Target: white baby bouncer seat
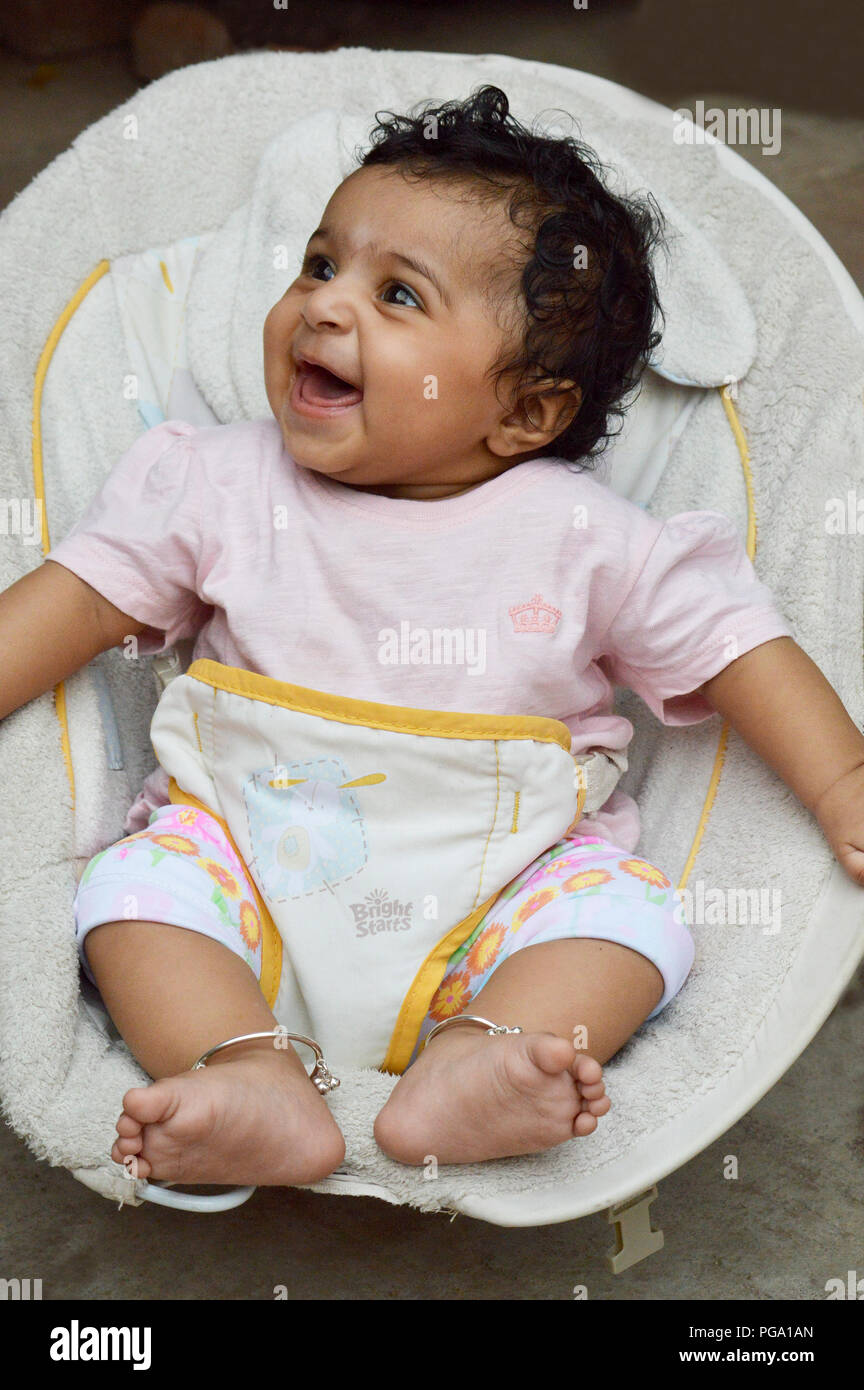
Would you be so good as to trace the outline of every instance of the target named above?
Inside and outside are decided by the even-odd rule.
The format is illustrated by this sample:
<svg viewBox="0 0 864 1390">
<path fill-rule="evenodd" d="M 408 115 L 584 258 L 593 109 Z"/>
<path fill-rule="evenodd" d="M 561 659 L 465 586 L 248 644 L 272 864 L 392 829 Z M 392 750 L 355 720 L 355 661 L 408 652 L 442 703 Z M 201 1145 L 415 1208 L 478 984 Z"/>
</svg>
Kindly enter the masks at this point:
<svg viewBox="0 0 864 1390">
<path fill-rule="evenodd" d="M 405 112 L 423 100 L 462 97 L 486 81 L 504 88 L 517 118 L 576 132 L 599 152 L 618 191 L 653 192 L 669 220 L 670 251 L 657 265 L 667 330 L 638 401 L 597 475 L 659 517 L 706 507 L 729 515 L 802 644 L 862 726 L 862 553 L 855 491 L 861 481 L 862 301 L 846 272 L 803 216 L 740 158 L 636 94 L 576 70 L 508 58 L 345 49 L 323 54 L 255 53 L 179 71 L 146 88 L 88 130 L 17 198 L 0 219 L 4 381 L 0 441 L 6 522 L 0 553 L 3 587 L 36 565 L 77 519 L 115 461 L 145 427 L 173 415 L 197 424 L 267 416 L 259 342 L 264 313 L 293 279 L 302 247 L 358 145 L 365 149 L 376 109 Z M 606 1209 L 618 1228 L 617 1271 L 663 1244 L 647 1212 L 658 1182 L 725 1132 L 773 1086 L 815 1034 L 847 985 L 864 949 L 862 893 L 835 862 L 813 818 L 721 718 L 668 730 L 627 691 L 617 704 L 637 728 L 623 787 L 638 798 L 644 828 L 638 851 L 676 876 L 697 943 L 696 965 L 681 994 L 606 1066 L 612 1109 L 594 1134 L 540 1154 L 474 1165 L 407 1168 L 382 1155 L 371 1126 L 395 1079 L 374 1069 L 345 1070 L 329 1102 L 347 1140 L 346 1161 L 315 1191 L 370 1195 L 428 1210 L 454 1210 L 505 1226 L 557 1223 Z M 148 730 L 158 691 L 151 662 L 119 647 L 0 724 L 0 908 L 0 1088 L 6 1117 L 35 1153 L 121 1205 L 154 1200 L 201 1209 L 214 1199 L 137 1181 L 109 1158 L 123 1092 L 146 1079 L 79 975 L 70 907 L 86 859 L 122 835 L 123 818 L 154 761 Z M 215 1198 L 223 1207 L 248 1196 L 248 1189 Z M 182 668 L 159 659 L 163 681 Z"/>
</svg>

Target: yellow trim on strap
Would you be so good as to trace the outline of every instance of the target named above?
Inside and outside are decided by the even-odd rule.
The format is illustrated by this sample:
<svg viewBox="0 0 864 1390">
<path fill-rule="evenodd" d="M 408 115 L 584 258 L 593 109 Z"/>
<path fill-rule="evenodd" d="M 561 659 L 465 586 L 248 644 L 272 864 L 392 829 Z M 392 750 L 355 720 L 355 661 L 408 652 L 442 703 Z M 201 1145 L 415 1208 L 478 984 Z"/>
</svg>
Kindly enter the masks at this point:
<svg viewBox="0 0 864 1390">
<path fill-rule="evenodd" d="M 38 361 L 35 375 L 32 411 L 32 468 L 35 499 L 41 504 L 42 531 L 41 540 L 43 558 L 51 548 L 45 493 L 41 419 L 43 390 L 48 368 L 58 343 L 69 321 L 92 288 L 110 269 L 110 262 L 102 259 L 80 285 L 59 316 L 50 333 Z M 60 682 L 54 687 L 55 711 L 60 724 L 62 749 L 73 807 L 75 803 L 75 784 L 71 753 L 64 683 Z"/>
<path fill-rule="evenodd" d="M 466 940 L 499 896 L 498 890 L 449 931 L 432 949 L 420 968 L 401 1006 L 385 1058 L 378 1069 L 383 1072 L 401 1074 L 408 1064 L 431 1001 L 443 978 L 449 958 Z"/>
<path fill-rule="evenodd" d="M 721 400 L 738 448 L 746 491 L 748 515 L 746 543 L 746 553 L 752 562 L 755 555 L 757 536 L 755 505 L 751 465 L 746 438 L 733 404 L 729 386 L 720 387 Z M 724 720 L 719 733 L 718 743 L 708 787 L 694 837 L 677 888 L 682 891 L 692 870 L 714 802 L 725 759 L 730 727 L 728 721 Z"/>
<path fill-rule="evenodd" d="M 206 659 L 199 659 L 192 663 L 185 674 L 217 689 L 336 721 L 392 731 L 448 738 L 483 739 L 531 739 L 539 742 L 556 743 L 569 753 L 572 735 L 563 721 L 537 716 L 502 716 L 428 710 L 353 699 L 301 687 Z"/>
<path fill-rule="evenodd" d="M 579 762 L 574 760 L 574 767 L 578 777 L 579 785 L 578 789 L 576 815 L 574 825 L 582 816 L 583 809 L 587 795 L 587 781 L 584 768 Z"/>
<path fill-rule="evenodd" d="M 226 821 L 198 798 L 180 789 L 174 778 L 169 779 L 169 798 L 172 804 L 188 805 L 209 814 L 221 827 L 238 860 L 243 865 L 254 895 L 262 926 L 262 962 L 260 987 L 269 1008 L 274 1008 L 280 987 L 282 970 L 282 940 L 280 934 L 249 870 L 240 854 Z"/>
<path fill-rule="evenodd" d="M 721 387 L 721 400 L 732 430 L 739 452 L 746 492 L 748 513 L 746 543 L 746 553 L 752 562 L 755 555 L 757 538 L 757 532 L 751 463 L 746 439 L 732 401 L 729 386 Z"/>
</svg>

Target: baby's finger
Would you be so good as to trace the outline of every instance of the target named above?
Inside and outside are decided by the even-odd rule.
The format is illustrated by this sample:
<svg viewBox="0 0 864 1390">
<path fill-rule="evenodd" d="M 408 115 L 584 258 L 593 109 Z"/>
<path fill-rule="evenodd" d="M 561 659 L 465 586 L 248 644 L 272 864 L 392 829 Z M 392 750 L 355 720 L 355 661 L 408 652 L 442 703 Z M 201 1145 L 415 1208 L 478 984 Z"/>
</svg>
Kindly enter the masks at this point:
<svg viewBox="0 0 864 1390">
<path fill-rule="evenodd" d="M 864 850 L 846 844 L 837 855 L 838 859 L 852 879 L 860 886 L 864 887 Z"/>
</svg>

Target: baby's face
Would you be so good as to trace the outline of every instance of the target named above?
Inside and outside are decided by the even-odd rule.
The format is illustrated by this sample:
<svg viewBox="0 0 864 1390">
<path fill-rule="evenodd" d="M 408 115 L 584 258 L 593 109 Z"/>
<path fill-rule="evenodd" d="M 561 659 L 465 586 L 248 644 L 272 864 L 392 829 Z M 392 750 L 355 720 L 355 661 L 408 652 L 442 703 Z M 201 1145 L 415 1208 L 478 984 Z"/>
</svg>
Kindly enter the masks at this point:
<svg viewBox="0 0 864 1390">
<path fill-rule="evenodd" d="M 512 313 L 503 327 L 484 292 L 492 272 L 501 269 L 513 231 L 502 200 L 480 205 L 438 180 L 408 182 L 394 168 L 373 166 L 356 171 L 335 190 L 309 243 L 301 273 L 267 316 L 264 329 L 265 380 L 268 398 L 288 451 L 298 464 L 348 484 L 404 497 L 436 498 L 477 485 L 538 449 L 538 437 L 511 413 L 505 381 L 498 400 L 489 371 L 519 319 Z M 514 265 L 511 277 L 516 294 L 518 270 Z"/>
</svg>

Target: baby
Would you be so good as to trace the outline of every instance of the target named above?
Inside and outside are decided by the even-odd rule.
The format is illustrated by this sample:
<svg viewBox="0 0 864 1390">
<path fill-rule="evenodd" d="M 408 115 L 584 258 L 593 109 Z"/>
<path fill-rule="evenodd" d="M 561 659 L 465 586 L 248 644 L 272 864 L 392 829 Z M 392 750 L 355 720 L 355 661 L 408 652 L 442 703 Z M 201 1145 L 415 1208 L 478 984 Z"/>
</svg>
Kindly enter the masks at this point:
<svg viewBox="0 0 864 1390">
<path fill-rule="evenodd" d="M 190 638 L 210 695 L 252 700 L 259 711 L 303 696 L 324 717 L 382 729 L 450 729 L 457 711 L 463 761 L 451 775 L 454 823 L 463 810 L 457 791 L 481 761 L 471 732 L 512 723 L 515 744 L 531 729 L 531 758 L 605 753 L 617 777 L 633 727 L 613 711 L 613 684 L 632 687 L 666 724 L 691 724 L 720 711 L 816 816 L 837 858 L 864 883 L 864 739 L 761 585 L 728 520 L 708 510 L 657 520 L 589 475 L 659 338 L 651 254 L 661 235 L 653 207 L 610 194 L 589 151 L 575 140 L 538 135 L 514 121 L 502 91 L 486 86 L 465 101 L 379 121 L 362 164 L 334 190 L 295 279 L 264 322 L 264 370 L 273 419 L 200 429 L 172 420 L 145 433 L 114 468 L 86 515 L 40 567 L 0 595 L 0 717 L 49 689 L 100 653 L 135 635 L 145 655 Z M 496 842 L 534 843 L 488 900 L 457 923 L 441 922 L 411 964 L 412 1013 L 380 1066 L 401 1074 L 374 1126 L 380 1149 L 405 1164 L 472 1162 L 539 1151 L 593 1132 L 609 1108 L 601 1066 L 684 985 L 695 953 L 666 872 L 634 855 L 640 827 L 634 802 L 615 789 L 600 804 L 547 823 L 514 795 Z M 343 1136 L 296 1050 L 260 1038 L 231 1044 L 194 1070 L 195 1060 L 224 1041 L 298 1025 L 271 1012 L 262 987 L 262 927 L 278 896 L 236 846 L 237 816 L 171 781 L 162 761 L 126 821 L 130 834 L 89 863 L 75 899 L 79 952 L 119 1031 L 154 1083 L 127 1092 L 111 1155 L 143 1177 L 194 1183 L 308 1184 L 329 1175 L 344 1159 Z M 316 893 L 344 915 L 344 946 L 330 951 L 345 1036 L 359 1035 L 376 1009 L 374 988 L 349 987 L 378 940 L 339 894 L 339 845 L 322 884 L 303 879 L 310 841 L 350 785 L 358 807 L 385 793 L 386 773 L 366 762 L 334 787 L 284 768 L 269 789 L 308 788 L 278 861 L 294 887 L 283 894 L 284 943 L 307 1001 L 328 996 L 327 965 L 301 930 Z M 460 659 L 458 642 L 433 653 L 423 634 L 483 634 L 483 661 Z M 404 902 L 386 949 L 411 951 L 423 905 Z M 182 735 L 195 758 L 218 746 L 204 713 Z M 423 799 L 404 805 L 404 844 L 416 844 Z M 500 790 L 504 773 L 479 770 Z"/>
</svg>

